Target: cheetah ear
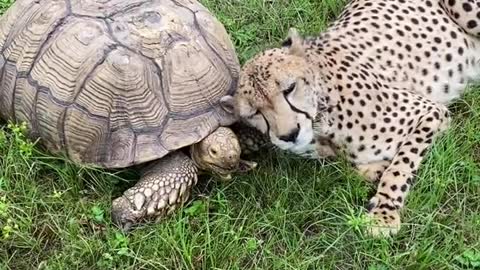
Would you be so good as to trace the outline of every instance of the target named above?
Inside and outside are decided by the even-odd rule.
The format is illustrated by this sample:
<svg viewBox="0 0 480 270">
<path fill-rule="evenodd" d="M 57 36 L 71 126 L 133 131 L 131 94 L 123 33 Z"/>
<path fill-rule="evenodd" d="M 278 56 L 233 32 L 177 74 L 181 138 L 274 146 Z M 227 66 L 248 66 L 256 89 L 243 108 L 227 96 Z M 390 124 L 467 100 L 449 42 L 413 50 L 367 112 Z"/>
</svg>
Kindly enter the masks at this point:
<svg viewBox="0 0 480 270">
<path fill-rule="evenodd" d="M 223 109 L 228 113 L 233 114 L 235 114 L 235 101 L 233 96 L 229 95 L 224 95 L 220 100 L 220 104 Z"/>
<path fill-rule="evenodd" d="M 300 56 L 304 56 L 304 49 L 302 45 L 303 41 L 303 39 L 300 34 L 299 34 L 297 29 L 293 27 L 289 29 L 288 35 L 286 39 L 282 44 L 282 47 L 290 48 L 289 49 L 290 54 Z"/>
</svg>

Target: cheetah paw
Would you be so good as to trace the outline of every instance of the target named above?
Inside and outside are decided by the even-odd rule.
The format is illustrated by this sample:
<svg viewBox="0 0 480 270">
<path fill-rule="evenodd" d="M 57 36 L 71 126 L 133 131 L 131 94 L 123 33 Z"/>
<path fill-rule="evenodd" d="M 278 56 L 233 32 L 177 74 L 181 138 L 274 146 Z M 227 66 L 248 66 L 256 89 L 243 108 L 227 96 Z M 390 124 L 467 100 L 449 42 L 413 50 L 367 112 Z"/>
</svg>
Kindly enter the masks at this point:
<svg viewBox="0 0 480 270">
<path fill-rule="evenodd" d="M 367 164 L 361 164 L 357 165 L 357 170 L 359 171 L 360 175 L 364 176 L 369 182 L 374 183 L 378 181 L 386 169 L 390 164 L 392 162 L 388 161 L 378 161 L 380 162 L 376 162 Z"/>
<path fill-rule="evenodd" d="M 392 236 L 398 233 L 401 227 L 401 223 L 399 211 L 392 201 L 384 198 L 384 197 L 377 195 L 372 198 L 367 208 L 369 211 L 368 216 L 373 220 L 373 224 L 369 225 L 367 232 L 371 235 L 375 237 L 382 236 L 380 237 Z"/>
</svg>

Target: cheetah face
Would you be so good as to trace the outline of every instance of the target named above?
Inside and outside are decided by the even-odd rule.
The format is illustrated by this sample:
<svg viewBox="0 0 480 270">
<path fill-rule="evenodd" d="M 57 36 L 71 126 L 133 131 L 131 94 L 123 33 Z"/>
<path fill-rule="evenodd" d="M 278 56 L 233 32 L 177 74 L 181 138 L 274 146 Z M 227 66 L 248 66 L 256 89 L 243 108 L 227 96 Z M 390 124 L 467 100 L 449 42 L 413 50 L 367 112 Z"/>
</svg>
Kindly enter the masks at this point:
<svg viewBox="0 0 480 270">
<path fill-rule="evenodd" d="M 287 47 L 268 50 L 256 56 L 244 65 L 240 74 L 239 88 L 234 97 L 224 97 L 223 102 L 237 114 L 241 120 L 254 127 L 263 133 L 268 135 L 272 143 L 284 150 L 288 150 L 300 154 L 305 153 L 309 148 L 313 138 L 313 120 L 317 112 L 315 79 L 310 65 L 302 55 L 301 44 L 298 39 L 292 39 L 291 33 L 288 40 L 291 45 Z"/>
</svg>

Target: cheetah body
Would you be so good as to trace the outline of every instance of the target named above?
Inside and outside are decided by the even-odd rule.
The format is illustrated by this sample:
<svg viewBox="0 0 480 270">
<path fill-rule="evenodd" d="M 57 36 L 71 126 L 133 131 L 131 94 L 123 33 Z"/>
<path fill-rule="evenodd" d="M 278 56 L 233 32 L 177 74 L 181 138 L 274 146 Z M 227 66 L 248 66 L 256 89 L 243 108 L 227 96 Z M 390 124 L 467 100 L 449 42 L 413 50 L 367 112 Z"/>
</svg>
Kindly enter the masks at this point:
<svg viewBox="0 0 480 270">
<path fill-rule="evenodd" d="M 443 1 L 379 1 L 362 0 L 351 2 L 335 23 L 322 36 L 304 39 L 305 56 L 313 65 L 317 65 L 324 78 L 322 87 L 327 90 L 328 96 L 337 98 L 336 108 L 331 107 L 328 116 L 321 113 L 314 114 L 319 121 L 313 124 L 315 137 L 328 138 L 324 146 L 345 150 L 354 164 L 367 164 L 384 160 L 391 160 L 399 149 L 395 145 L 403 141 L 418 118 L 436 106 L 442 112 L 448 111 L 444 106 L 463 95 L 469 83 L 477 81 L 480 77 L 480 40 L 467 32 L 470 28 L 458 26 L 455 20 L 444 7 Z M 318 140 L 313 144 L 291 147 L 298 154 L 316 158 L 324 158 L 318 150 Z M 279 143 L 278 147 L 289 150 L 289 145 Z M 459 6 L 456 0 L 455 8 Z M 413 98 L 410 93 L 416 94 Z"/>
<path fill-rule="evenodd" d="M 377 194 L 370 200 L 369 213 L 377 223 L 370 229 L 374 235 L 396 233 L 400 227 L 400 211 L 425 153 L 435 137 L 448 127 L 449 115 L 446 105 L 462 95 L 469 83 L 480 79 L 480 29 L 480 1 L 424 0 L 354 0 L 349 3 L 336 21 L 320 36 L 303 38 L 293 29 L 281 48 L 269 49 L 257 55 L 247 62 L 242 69 L 239 89 L 236 96 L 224 98 L 244 121 L 270 137 L 271 142 L 280 148 L 302 155 L 318 158 L 343 154 L 367 177 L 378 181 Z"/>
</svg>

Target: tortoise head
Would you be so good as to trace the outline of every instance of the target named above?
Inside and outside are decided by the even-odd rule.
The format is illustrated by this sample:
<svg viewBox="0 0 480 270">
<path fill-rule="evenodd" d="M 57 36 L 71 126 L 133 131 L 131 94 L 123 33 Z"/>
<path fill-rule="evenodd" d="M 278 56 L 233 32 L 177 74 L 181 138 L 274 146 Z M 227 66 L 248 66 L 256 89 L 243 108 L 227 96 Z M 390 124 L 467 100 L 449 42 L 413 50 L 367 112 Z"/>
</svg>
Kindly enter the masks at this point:
<svg viewBox="0 0 480 270">
<path fill-rule="evenodd" d="M 220 127 L 198 143 L 193 145 L 191 149 L 192 158 L 199 169 L 218 175 L 225 180 L 231 179 L 231 173 L 236 172 L 244 172 L 249 171 L 257 166 L 256 162 L 247 161 L 241 159 L 241 149 L 239 141 L 236 135 L 230 128 L 224 127 Z"/>
</svg>

